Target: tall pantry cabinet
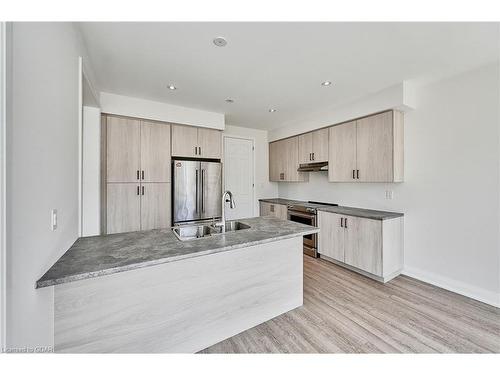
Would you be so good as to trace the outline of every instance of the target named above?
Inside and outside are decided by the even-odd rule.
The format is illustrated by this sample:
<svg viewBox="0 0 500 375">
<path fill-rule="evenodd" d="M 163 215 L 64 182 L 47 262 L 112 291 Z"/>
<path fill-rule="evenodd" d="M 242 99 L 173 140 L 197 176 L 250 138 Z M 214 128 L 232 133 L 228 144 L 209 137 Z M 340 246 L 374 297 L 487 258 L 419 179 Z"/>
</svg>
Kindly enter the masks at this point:
<svg viewBox="0 0 500 375">
<path fill-rule="evenodd" d="M 116 233 L 169 227 L 171 222 L 170 193 L 171 176 L 170 129 L 169 124 L 109 115 L 102 115 L 102 149 L 101 174 L 105 180 L 102 184 L 101 203 L 103 208 L 101 216 L 102 233 Z"/>
</svg>

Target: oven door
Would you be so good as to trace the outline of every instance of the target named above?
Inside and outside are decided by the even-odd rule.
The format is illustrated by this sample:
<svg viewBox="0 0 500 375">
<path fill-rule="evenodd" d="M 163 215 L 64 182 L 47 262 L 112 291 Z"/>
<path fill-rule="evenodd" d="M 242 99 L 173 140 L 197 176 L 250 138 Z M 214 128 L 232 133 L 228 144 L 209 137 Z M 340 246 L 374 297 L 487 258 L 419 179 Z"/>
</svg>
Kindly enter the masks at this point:
<svg viewBox="0 0 500 375">
<path fill-rule="evenodd" d="M 296 211 L 288 210 L 288 220 L 316 227 L 316 215 L 314 214 Z M 317 244 L 317 235 L 315 234 L 304 235 L 304 249 L 308 249 L 307 253 L 309 255 L 316 256 L 308 253 L 315 253 L 317 249 L 316 242 Z"/>
</svg>

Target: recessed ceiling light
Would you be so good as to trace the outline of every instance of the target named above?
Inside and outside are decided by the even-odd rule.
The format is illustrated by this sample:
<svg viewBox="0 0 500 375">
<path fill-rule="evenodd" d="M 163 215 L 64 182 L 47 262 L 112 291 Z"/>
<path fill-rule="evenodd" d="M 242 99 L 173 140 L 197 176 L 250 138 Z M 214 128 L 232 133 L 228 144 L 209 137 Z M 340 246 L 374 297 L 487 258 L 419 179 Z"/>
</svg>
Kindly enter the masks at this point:
<svg viewBox="0 0 500 375">
<path fill-rule="evenodd" d="M 227 45 L 227 42 L 225 38 L 223 37 L 217 37 L 213 39 L 213 43 L 217 46 L 219 47 L 223 47 Z"/>
<path fill-rule="evenodd" d="M 323 86 L 329 86 L 333 83 L 330 81 L 325 81 L 320 84 Z"/>
<path fill-rule="evenodd" d="M 224 100 L 226 101 L 224 102 L 230 103 L 234 103 L 234 100 L 230 98 L 228 98 Z"/>
<path fill-rule="evenodd" d="M 272 108 L 268 110 L 270 111 L 268 112 L 273 113 L 277 111 L 277 110 Z"/>
<path fill-rule="evenodd" d="M 168 89 L 172 90 L 176 90 L 177 88 L 177 87 L 171 84 L 170 84 L 166 87 L 168 87 Z"/>
</svg>

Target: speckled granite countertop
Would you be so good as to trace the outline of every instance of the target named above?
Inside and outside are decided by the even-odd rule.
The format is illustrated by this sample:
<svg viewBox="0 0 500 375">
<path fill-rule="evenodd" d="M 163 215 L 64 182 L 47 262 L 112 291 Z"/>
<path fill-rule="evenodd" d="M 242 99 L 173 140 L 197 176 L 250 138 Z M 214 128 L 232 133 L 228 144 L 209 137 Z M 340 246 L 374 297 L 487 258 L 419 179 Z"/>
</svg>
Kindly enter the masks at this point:
<svg viewBox="0 0 500 375">
<path fill-rule="evenodd" d="M 379 220 L 385 220 L 403 216 L 405 215 L 403 213 L 383 211 L 350 207 L 340 206 L 325 206 L 317 208 L 318 211 L 322 211 L 336 213 L 338 214 L 352 216 L 365 218 Z"/>
<path fill-rule="evenodd" d="M 79 238 L 36 283 L 36 288 L 39 288 L 131 270 L 184 259 L 211 254 L 290 238 L 318 232 L 318 228 L 313 227 L 294 222 L 281 220 L 273 217 L 258 217 L 238 220 L 251 226 L 249 229 L 217 235 L 210 237 L 186 241 L 179 241 L 170 229 L 143 231 Z"/>
<path fill-rule="evenodd" d="M 259 201 L 276 204 L 289 205 L 304 203 L 303 201 L 292 200 L 288 199 L 280 198 L 271 198 L 267 199 L 259 199 Z"/>
<path fill-rule="evenodd" d="M 371 219 L 381 220 L 385 220 L 403 216 L 405 215 L 403 213 L 384 211 L 375 210 L 351 207 L 343 206 L 327 206 L 316 207 L 318 211 L 322 211 L 336 213 L 346 215 L 366 218 Z M 293 200 L 282 198 L 270 198 L 268 199 L 260 199 L 259 201 L 267 202 L 277 204 L 289 205 L 298 204 L 304 204 L 308 202 L 302 201 Z"/>
</svg>

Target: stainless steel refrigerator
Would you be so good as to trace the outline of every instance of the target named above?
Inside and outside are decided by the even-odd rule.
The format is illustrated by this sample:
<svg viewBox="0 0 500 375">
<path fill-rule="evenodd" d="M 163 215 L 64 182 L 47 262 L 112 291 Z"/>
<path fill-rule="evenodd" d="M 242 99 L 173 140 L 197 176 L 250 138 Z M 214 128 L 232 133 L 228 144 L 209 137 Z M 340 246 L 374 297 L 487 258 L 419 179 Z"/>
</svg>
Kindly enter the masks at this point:
<svg viewBox="0 0 500 375">
<path fill-rule="evenodd" d="M 186 222 L 216 218 L 221 216 L 222 175 L 220 162 L 193 161 L 187 160 L 172 160 L 173 176 L 173 219 L 174 225 Z"/>
</svg>

